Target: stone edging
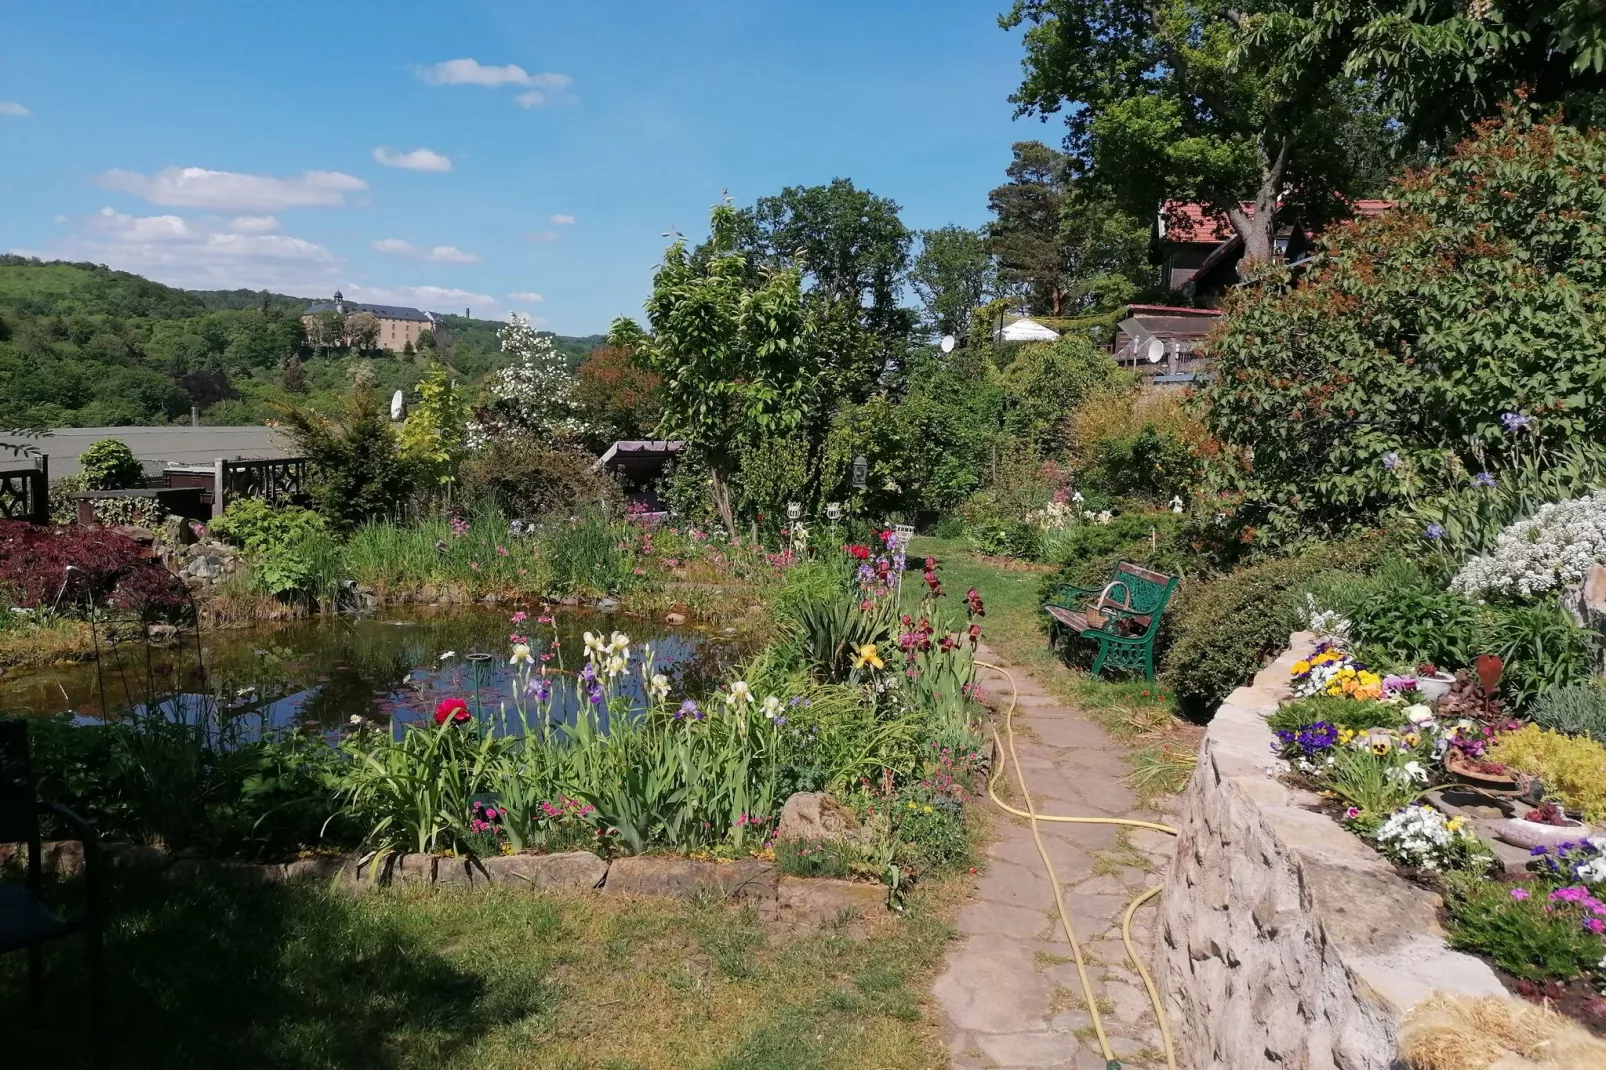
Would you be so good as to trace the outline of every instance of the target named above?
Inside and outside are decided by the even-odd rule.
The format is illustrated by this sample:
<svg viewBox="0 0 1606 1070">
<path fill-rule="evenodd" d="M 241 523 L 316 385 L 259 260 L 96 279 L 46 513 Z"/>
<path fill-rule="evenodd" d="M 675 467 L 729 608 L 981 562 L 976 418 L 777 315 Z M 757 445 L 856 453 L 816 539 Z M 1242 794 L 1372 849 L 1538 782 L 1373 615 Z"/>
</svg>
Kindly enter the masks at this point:
<svg viewBox="0 0 1606 1070">
<path fill-rule="evenodd" d="M 1436 992 L 1457 996 L 1506 995 L 1493 970 L 1480 959 L 1449 949 L 1437 919 L 1438 897 L 1400 877 L 1386 860 L 1328 816 L 1309 809 L 1318 797 L 1278 781 L 1272 771 L 1274 736 L 1263 717 L 1289 695 L 1291 664 L 1315 650 L 1315 636 L 1295 632 L 1287 651 L 1221 705 L 1207 731 L 1181 805 L 1178 847 L 1165 881 L 1157 965 L 1173 1028 L 1194 1070 L 1284 1070 L 1288 1067 L 1341 1067 L 1347 1070 L 1388 1070 L 1396 1066 L 1398 1023 L 1410 1008 Z"/>
<path fill-rule="evenodd" d="M 782 875 L 774 864 L 753 859 L 722 863 L 659 856 L 628 856 L 607 861 L 589 852 L 500 855 L 474 863 L 462 858 L 409 854 L 385 856 L 376 869 L 351 855 L 316 856 L 285 863 L 249 863 L 170 853 L 159 847 L 109 843 L 103 847 L 103 860 L 109 868 L 154 870 L 173 876 L 216 874 L 262 884 L 315 879 L 355 893 L 378 886 L 409 885 L 464 888 L 507 887 L 593 891 L 614 895 L 690 897 L 704 896 L 752 904 L 768 916 L 829 919 L 845 911 L 868 914 L 885 908 L 886 890 L 882 885 L 825 878 L 801 878 Z M 49 874 L 74 874 L 82 868 L 82 845 L 77 841 L 49 841 L 42 845 L 41 866 Z M 0 867 L 20 862 L 21 844 L 0 844 Z"/>
</svg>

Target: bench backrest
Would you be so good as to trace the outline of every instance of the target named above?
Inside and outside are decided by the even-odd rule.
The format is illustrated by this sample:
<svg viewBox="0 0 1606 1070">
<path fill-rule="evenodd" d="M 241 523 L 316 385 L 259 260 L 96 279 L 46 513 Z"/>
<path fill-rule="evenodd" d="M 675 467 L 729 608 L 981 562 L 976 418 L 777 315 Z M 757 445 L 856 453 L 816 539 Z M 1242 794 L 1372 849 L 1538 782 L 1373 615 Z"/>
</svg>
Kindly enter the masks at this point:
<svg viewBox="0 0 1606 1070">
<path fill-rule="evenodd" d="M 1158 573 L 1128 562 L 1121 562 L 1112 575 L 1112 579 L 1123 587 L 1131 612 L 1144 615 L 1157 615 L 1163 610 L 1178 581 L 1177 577 Z"/>
</svg>

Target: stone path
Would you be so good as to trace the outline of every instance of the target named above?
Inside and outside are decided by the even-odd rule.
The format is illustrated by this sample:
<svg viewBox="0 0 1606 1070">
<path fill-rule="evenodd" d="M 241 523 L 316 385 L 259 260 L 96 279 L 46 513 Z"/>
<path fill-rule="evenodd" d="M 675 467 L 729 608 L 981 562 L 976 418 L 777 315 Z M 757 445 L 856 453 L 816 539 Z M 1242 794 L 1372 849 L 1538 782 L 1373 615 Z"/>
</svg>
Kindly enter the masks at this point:
<svg viewBox="0 0 1606 1070">
<path fill-rule="evenodd" d="M 1026 819 L 996 812 L 995 833 L 974 897 L 957 916 L 960 938 L 933 990 L 946 1018 L 951 1067 L 955 1070 L 1102 1070 L 1105 1066 L 1045 871 Z M 1104 1027 L 1122 1067 L 1164 1070 L 1163 1044 L 1146 991 L 1127 960 L 1120 933 L 1121 915 L 1135 894 L 1159 882 L 1175 838 L 1154 830 L 1044 822 L 1038 824 L 1086 958 Z M 1124 750 L 1087 716 L 1045 693 L 1024 670 L 1009 665 L 1020 693 L 1014 717 L 1016 748 L 1039 814 L 1127 817 L 1164 822 L 1164 816 L 1138 809 L 1135 794 L 1125 780 Z M 1132 926 L 1134 942 L 1152 974 L 1156 901 L 1141 906 Z M 1003 712 L 1011 691 L 1004 677 L 988 671 L 983 677 L 984 700 Z M 1012 765 L 998 785 L 1000 797 L 1023 809 Z M 1005 664 L 983 647 L 980 660 Z"/>
</svg>

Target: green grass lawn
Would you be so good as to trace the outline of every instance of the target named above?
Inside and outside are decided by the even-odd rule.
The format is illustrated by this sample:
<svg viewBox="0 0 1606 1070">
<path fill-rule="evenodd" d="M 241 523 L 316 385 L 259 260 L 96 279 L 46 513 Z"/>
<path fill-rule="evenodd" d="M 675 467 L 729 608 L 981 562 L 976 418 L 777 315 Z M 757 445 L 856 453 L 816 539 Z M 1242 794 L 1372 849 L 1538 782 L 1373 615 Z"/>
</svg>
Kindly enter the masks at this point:
<svg viewBox="0 0 1606 1070">
<path fill-rule="evenodd" d="M 576 1070 L 819 1070 L 935 1067 L 943 1063 L 937 1022 L 923 1001 L 950 932 L 946 911 L 966 878 L 916 888 L 907 915 L 842 920 L 806 935 L 783 937 L 767 932 L 751 911 L 721 903 L 617 899 L 594 894 L 380 890 L 357 896 L 307 884 L 273 886 L 121 875 L 107 892 L 112 914 L 107 946 L 114 1067 L 441 1068 Z M 87 1000 L 81 948 L 74 937 L 47 948 L 46 1010 L 36 1017 L 27 1007 L 25 956 L 0 958 L 0 1061 L 9 1066 L 66 1068 L 87 1065 Z"/>
<path fill-rule="evenodd" d="M 1128 758 L 1134 788 L 1150 802 L 1180 791 L 1192 771 L 1200 732 L 1177 715 L 1172 699 L 1161 682 L 1130 677 L 1107 681 L 1068 666 L 1063 655 L 1048 648 L 1043 622 L 1041 588 L 1048 570 L 1040 568 L 1007 568 L 993 561 L 983 560 L 970 551 L 964 539 L 915 538 L 909 552 L 911 558 L 930 556 L 939 560 L 941 580 L 950 597 L 958 600 L 968 588 L 975 587 L 985 600 L 986 618 L 982 621 L 984 642 L 1009 662 L 1026 668 L 1045 689 L 1089 713 L 1119 742 L 1132 745 Z"/>
</svg>

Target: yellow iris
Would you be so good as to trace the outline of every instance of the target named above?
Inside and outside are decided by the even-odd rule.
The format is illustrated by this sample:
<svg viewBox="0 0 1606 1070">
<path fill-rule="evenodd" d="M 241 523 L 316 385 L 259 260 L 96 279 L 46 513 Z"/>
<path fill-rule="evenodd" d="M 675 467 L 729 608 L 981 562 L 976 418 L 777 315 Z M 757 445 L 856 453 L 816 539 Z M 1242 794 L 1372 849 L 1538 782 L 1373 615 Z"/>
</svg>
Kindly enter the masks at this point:
<svg viewBox="0 0 1606 1070">
<path fill-rule="evenodd" d="M 865 644 L 856 648 L 853 665 L 856 670 L 867 665 L 878 670 L 884 668 L 884 661 L 879 657 L 875 644 Z"/>
</svg>

